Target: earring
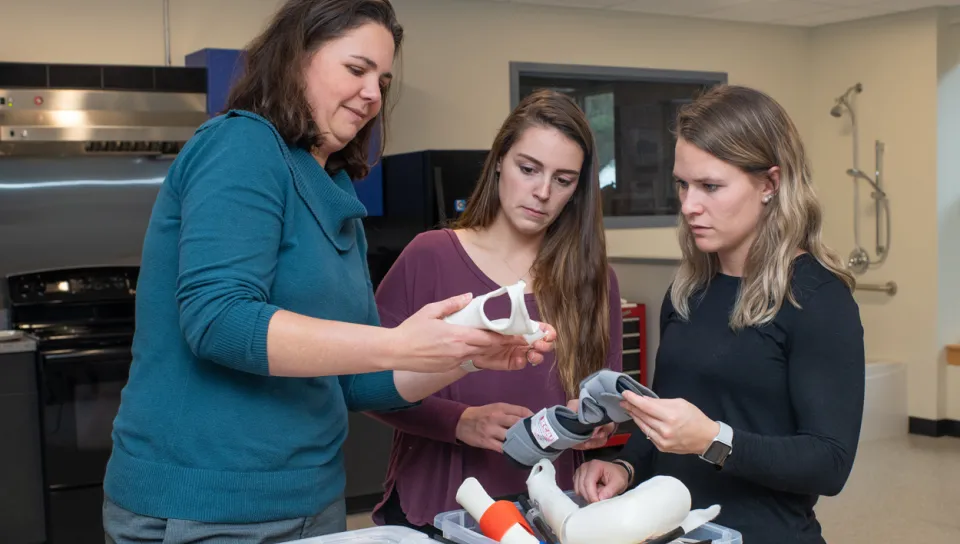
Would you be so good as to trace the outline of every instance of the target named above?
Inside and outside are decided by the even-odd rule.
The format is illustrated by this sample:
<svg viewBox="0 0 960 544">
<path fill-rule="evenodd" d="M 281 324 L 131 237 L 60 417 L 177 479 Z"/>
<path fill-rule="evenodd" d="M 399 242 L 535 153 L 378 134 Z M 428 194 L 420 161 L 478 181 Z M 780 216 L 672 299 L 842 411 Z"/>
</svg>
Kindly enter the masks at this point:
<svg viewBox="0 0 960 544">
<path fill-rule="evenodd" d="M 772 195 L 768 194 L 769 195 L 765 195 L 762 199 L 763 204 L 767 204 L 771 201 L 772 197 Z"/>
</svg>

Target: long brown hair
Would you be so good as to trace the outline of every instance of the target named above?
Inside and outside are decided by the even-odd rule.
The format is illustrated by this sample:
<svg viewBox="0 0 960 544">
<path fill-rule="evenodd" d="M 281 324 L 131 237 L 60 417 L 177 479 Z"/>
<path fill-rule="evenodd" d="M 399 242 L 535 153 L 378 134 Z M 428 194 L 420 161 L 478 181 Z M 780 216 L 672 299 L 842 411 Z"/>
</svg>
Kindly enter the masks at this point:
<svg viewBox="0 0 960 544">
<path fill-rule="evenodd" d="M 310 57 L 320 46 L 366 23 L 376 23 L 385 27 L 394 36 L 395 56 L 399 55 L 403 34 L 390 0 L 288 0 L 278 11 L 267 27 L 246 49 L 244 73 L 233 86 L 227 101 L 226 109 L 240 109 L 257 113 L 272 123 L 288 144 L 310 150 L 320 146 L 323 140 L 305 95 L 304 69 Z M 379 115 L 367 123 L 343 149 L 330 155 L 326 167 L 329 171 L 345 169 L 352 179 L 365 178 L 370 168 L 368 153 L 374 127 L 379 121 L 380 155 L 386 144 L 388 107 L 391 102 L 388 88 L 383 89 L 383 103 Z"/>
<path fill-rule="evenodd" d="M 822 240 L 822 210 L 813 188 L 808 160 L 799 132 L 783 107 L 769 96 L 757 90 L 740 86 L 719 86 L 711 89 L 691 103 L 684 105 L 679 112 L 676 130 L 678 137 L 721 160 L 753 175 L 761 175 L 776 165 L 780 170 L 780 184 L 771 202 L 766 205 L 757 228 L 757 236 L 749 250 L 743 273 L 741 288 L 730 319 L 730 326 L 735 330 L 767 323 L 774 318 L 785 300 L 800 307 L 790 287 L 792 267 L 799 249 L 807 252 L 852 289 L 855 277 L 843 266 L 842 261 Z M 687 223 L 681 217 L 679 235 L 683 256 L 680 268 L 671 289 L 671 302 L 683 318 L 689 317 L 691 296 L 706 285 L 719 269 L 718 255 L 699 251 Z"/>
<path fill-rule="evenodd" d="M 532 269 L 534 273 L 533 288 L 542 319 L 557 328 L 556 359 L 562 383 L 569 398 L 578 397 L 580 380 L 604 366 L 610 340 L 610 314 L 608 266 L 594 137 L 584 113 L 570 97 L 558 92 L 541 89 L 527 96 L 503 123 L 487 157 L 478 183 L 455 227 L 463 229 L 483 229 L 492 225 L 500 212 L 498 164 L 527 128 L 537 126 L 556 129 L 583 149 L 584 158 L 577 189 L 557 218 L 548 228 Z"/>
</svg>

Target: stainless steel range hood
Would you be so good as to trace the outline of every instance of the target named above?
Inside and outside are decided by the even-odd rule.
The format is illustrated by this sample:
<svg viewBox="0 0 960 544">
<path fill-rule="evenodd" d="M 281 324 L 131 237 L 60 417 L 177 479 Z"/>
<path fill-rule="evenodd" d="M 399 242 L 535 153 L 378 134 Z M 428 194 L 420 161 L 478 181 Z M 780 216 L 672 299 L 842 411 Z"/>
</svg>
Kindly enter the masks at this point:
<svg viewBox="0 0 960 544">
<path fill-rule="evenodd" d="M 110 154 L 133 155 L 169 155 L 177 153 L 200 125 L 208 119 L 205 70 L 201 68 L 27 64 L 0 63 L 0 156 L 72 156 Z"/>
</svg>

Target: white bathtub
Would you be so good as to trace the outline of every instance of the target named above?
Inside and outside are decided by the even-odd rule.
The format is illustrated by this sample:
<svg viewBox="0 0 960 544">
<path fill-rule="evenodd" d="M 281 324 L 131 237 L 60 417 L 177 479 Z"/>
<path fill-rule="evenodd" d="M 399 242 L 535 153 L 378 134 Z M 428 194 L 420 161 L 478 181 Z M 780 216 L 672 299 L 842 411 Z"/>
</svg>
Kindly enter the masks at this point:
<svg viewBox="0 0 960 544">
<path fill-rule="evenodd" d="M 861 442 L 908 435 L 907 386 L 907 376 L 904 363 L 881 361 L 867 361 L 865 376 L 865 396 L 864 413 L 861 430 Z"/>
</svg>

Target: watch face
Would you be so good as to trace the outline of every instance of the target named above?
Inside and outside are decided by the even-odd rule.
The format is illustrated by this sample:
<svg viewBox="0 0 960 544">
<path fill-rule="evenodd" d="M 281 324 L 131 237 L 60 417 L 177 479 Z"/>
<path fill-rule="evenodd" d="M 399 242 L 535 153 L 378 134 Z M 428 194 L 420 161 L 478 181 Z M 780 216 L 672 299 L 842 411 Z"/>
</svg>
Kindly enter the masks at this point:
<svg viewBox="0 0 960 544">
<path fill-rule="evenodd" d="M 731 448 L 723 443 L 714 441 L 705 453 L 703 457 L 711 462 L 717 463 L 724 459 L 728 455 Z"/>
</svg>

